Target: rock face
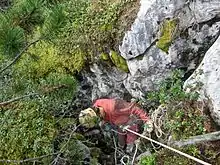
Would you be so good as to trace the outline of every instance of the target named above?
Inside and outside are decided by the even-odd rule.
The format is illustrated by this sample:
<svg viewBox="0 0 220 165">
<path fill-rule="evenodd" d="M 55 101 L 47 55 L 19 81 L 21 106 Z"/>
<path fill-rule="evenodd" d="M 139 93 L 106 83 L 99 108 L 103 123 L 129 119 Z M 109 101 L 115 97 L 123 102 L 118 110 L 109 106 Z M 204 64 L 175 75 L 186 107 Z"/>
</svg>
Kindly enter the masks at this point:
<svg viewBox="0 0 220 165">
<path fill-rule="evenodd" d="M 131 30 L 126 33 L 121 46 L 120 47 L 121 54 L 127 61 L 130 72 L 131 73 L 124 82 L 125 88 L 131 93 L 133 97 L 143 97 L 146 92 L 155 89 L 160 81 L 169 75 L 173 68 L 183 68 L 187 70 L 195 69 L 199 64 L 204 54 L 213 43 L 218 35 L 220 20 L 218 16 L 220 7 L 220 1 L 216 0 L 207 2 L 203 1 L 188 2 L 181 0 L 173 0 L 169 1 L 161 0 L 141 0 L 141 7 L 137 18 L 132 26 Z M 168 19 L 177 19 L 178 21 L 174 32 L 176 36 L 173 40 L 168 52 L 166 53 L 159 49 L 155 44 L 157 40 L 161 38 L 159 33 L 163 20 Z"/>
<path fill-rule="evenodd" d="M 0 12 L 2 10 L 6 10 L 10 5 L 11 4 L 11 0 L 1 0 L 0 3 Z"/>
<path fill-rule="evenodd" d="M 194 91 L 196 90 L 200 95 L 200 99 L 207 100 L 208 100 L 209 105 L 211 110 L 211 113 L 215 121 L 220 125 L 220 45 L 220 36 L 210 48 L 205 55 L 204 59 L 196 70 L 185 83 L 184 86 L 187 92 Z"/>
<path fill-rule="evenodd" d="M 155 90 L 157 87 L 158 83 L 169 75 L 174 68 L 181 68 L 187 71 L 195 70 L 200 63 L 206 52 L 218 37 L 220 28 L 220 0 L 215 0 L 209 1 L 199 0 L 193 1 L 185 0 L 141 0 L 141 6 L 136 19 L 133 24 L 130 31 L 126 32 L 122 43 L 119 47 L 121 56 L 126 59 L 129 70 L 128 74 L 120 71 L 115 67 L 109 66 L 99 61 L 90 67 L 90 71 L 82 73 L 90 85 L 89 89 L 90 93 L 85 95 L 91 96 L 92 101 L 98 98 L 107 97 L 112 97 L 123 98 L 128 100 L 132 97 L 139 98 L 143 98 L 148 91 Z M 168 29 L 166 30 L 172 33 L 168 35 L 172 40 L 167 43 L 166 39 L 167 35 L 162 28 L 164 20 L 177 20 L 176 25 L 174 29 Z M 157 41 L 164 41 L 167 46 L 167 53 L 158 48 Z"/>
<path fill-rule="evenodd" d="M 90 68 L 90 72 L 84 73 L 85 77 L 87 77 L 87 80 L 90 85 L 91 83 L 92 88 L 91 95 L 92 100 L 94 100 L 98 98 L 122 98 L 128 100 L 132 97 L 131 96 L 127 90 L 125 88 L 123 84 L 123 80 L 126 79 L 127 75 L 127 73 L 125 73 L 117 69 L 118 68 L 108 66 L 102 63 L 98 64 L 93 64 Z"/>
</svg>

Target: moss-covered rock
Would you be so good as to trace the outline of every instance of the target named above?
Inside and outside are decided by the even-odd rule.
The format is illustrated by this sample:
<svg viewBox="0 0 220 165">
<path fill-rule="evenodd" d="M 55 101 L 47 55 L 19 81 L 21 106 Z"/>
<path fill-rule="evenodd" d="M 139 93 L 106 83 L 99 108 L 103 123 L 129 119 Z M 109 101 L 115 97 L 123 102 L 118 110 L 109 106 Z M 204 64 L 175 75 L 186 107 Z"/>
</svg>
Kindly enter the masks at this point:
<svg viewBox="0 0 220 165">
<path fill-rule="evenodd" d="M 111 60 L 116 67 L 123 71 L 128 73 L 129 71 L 127 63 L 125 59 L 116 52 L 112 50 L 110 52 L 110 56 Z"/>
<path fill-rule="evenodd" d="M 111 60 L 108 54 L 106 53 L 101 53 L 100 55 L 100 59 L 104 61 L 108 61 Z"/>
<path fill-rule="evenodd" d="M 85 56 L 86 56 L 84 52 L 78 49 L 75 50 L 67 54 L 60 55 L 55 45 L 45 42 L 41 42 L 30 48 L 29 49 L 28 51 L 15 66 L 17 72 L 26 72 L 25 77 L 28 78 L 34 79 L 43 78 L 45 77 L 52 72 L 63 73 L 73 73 L 77 71 L 81 71 L 83 68 L 85 64 Z"/>
<path fill-rule="evenodd" d="M 169 47 L 171 45 L 173 38 L 173 37 L 176 32 L 177 20 L 173 19 L 169 20 L 166 20 L 164 21 L 160 30 L 161 34 L 161 36 L 156 44 L 158 48 L 159 48 L 165 52 L 168 53 Z"/>
</svg>

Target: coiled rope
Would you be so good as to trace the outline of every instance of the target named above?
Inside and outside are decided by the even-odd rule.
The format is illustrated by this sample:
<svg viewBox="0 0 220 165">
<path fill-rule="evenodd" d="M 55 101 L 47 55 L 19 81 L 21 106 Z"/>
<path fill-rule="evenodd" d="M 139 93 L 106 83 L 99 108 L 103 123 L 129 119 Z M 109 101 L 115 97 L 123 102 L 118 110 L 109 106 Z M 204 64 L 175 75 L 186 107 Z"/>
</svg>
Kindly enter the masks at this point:
<svg viewBox="0 0 220 165">
<path fill-rule="evenodd" d="M 161 105 L 155 110 L 154 111 L 151 115 L 151 119 L 153 123 L 154 127 L 154 131 L 157 137 L 157 138 L 161 138 L 163 134 L 164 135 L 167 135 L 161 130 L 163 129 L 161 129 L 164 123 L 163 117 L 165 116 L 167 110 L 165 105 L 161 104 L 163 105 Z"/>
</svg>

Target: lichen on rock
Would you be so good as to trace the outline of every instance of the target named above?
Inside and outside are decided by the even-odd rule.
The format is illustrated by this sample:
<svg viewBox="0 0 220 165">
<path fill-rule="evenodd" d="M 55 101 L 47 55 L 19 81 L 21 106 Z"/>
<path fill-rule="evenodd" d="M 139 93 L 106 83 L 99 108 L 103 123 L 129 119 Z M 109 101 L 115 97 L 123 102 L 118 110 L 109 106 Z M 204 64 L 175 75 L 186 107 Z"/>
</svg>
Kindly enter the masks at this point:
<svg viewBox="0 0 220 165">
<path fill-rule="evenodd" d="M 170 19 L 172 20 L 165 19 L 160 30 L 161 34 L 161 36 L 156 44 L 158 48 L 159 48 L 165 52 L 168 53 L 169 47 L 172 43 L 173 38 L 176 32 L 177 22 L 177 20 L 175 19 Z"/>
<path fill-rule="evenodd" d="M 127 63 L 125 59 L 116 52 L 112 50 L 110 52 L 110 56 L 111 60 L 116 67 L 123 71 L 128 73 L 129 71 Z"/>
</svg>

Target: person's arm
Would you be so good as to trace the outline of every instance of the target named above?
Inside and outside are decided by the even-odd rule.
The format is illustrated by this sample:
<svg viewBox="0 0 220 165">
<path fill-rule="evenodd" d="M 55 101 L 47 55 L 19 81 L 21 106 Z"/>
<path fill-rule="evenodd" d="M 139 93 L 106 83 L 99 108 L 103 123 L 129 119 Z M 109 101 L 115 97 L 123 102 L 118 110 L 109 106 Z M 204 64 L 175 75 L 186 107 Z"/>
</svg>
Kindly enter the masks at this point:
<svg viewBox="0 0 220 165">
<path fill-rule="evenodd" d="M 144 112 L 145 111 L 141 109 L 135 106 L 135 107 L 132 108 L 131 114 L 132 114 L 140 118 L 144 123 L 148 121 L 149 119 L 150 121 L 150 119 L 147 114 L 148 113 Z"/>
<path fill-rule="evenodd" d="M 153 123 L 151 119 L 149 117 L 146 112 L 143 112 L 145 111 L 137 107 L 135 107 L 133 108 L 131 113 L 139 117 L 144 123 L 144 129 L 143 134 L 147 134 L 145 133 L 147 132 L 151 133 L 153 130 Z"/>
<path fill-rule="evenodd" d="M 98 108 L 100 105 L 100 100 L 96 100 L 93 104 L 93 107 Z"/>
</svg>

